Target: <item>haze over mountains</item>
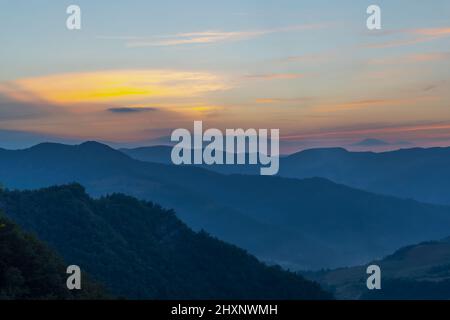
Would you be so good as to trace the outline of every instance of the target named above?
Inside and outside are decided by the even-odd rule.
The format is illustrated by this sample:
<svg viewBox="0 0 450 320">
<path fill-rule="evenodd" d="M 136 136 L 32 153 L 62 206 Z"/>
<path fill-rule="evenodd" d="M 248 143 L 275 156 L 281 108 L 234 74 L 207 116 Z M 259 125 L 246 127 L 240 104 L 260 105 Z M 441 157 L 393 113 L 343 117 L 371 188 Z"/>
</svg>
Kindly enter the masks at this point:
<svg viewBox="0 0 450 320">
<path fill-rule="evenodd" d="M 280 169 L 280 175 L 298 178 L 302 178 L 314 176 L 322 177 L 354 187 L 378 193 L 393 195 L 398 197 L 415 199 L 419 201 L 440 204 L 450 204 L 450 198 L 448 192 L 450 188 L 450 148 L 413 148 L 381 153 L 365 152 L 349 152 L 344 149 L 325 149 L 309 150 L 292 155 L 284 159 Z"/>
<path fill-rule="evenodd" d="M 323 286 L 335 294 L 337 298 L 344 299 L 433 299 L 446 300 L 450 299 L 450 239 L 446 238 L 438 241 L 430 241 L 403 247 L 385 258 L 362 265 L 349 268 L 343 268 L 318 272 L 304 273 L 310 278 L 320 282 Z M 382 271 L 382 287 L 380 291 L 369 292 L 365 285 L 365 275 L 366 267 L 371 264 L 379 265 Z"/>
<path fill-rule="evenodd" d="M 37 235 L 62 255 L 68 264 L 75 264 L 106 286 L 117 297 L 140 299 L 328 299 L 332 296 L 321 290 L 319 286 L 295 274 L 282 270 L 278 267 L 268 267 L 241 249 L 213 238 L 204 232 L 195 233 L 176 217 L 173 211 L 164 210 L 157 205 L 120 194 L 115 194 L 95 200 L 89 197 L 81 185 L 73 184 L 34 191 L 0 191 L 0 206 L 6 215 L 28 231 Z M 0 216 L 0 252 L 2 256 L 0 263 L 0 299 L 2 295 L 2 289 L 22 275 L 14 270 L 20 268 L 27 282 L 13 287 L 21 289 L 41 287 L 39 291 L 30 293 L 29 297 L 42 297 L 49 292 L 54 292 L 57 299 L 72 295 L 65 289 L 65 268 L 63 263 L 55 259 L 37 244 L 26 239 L 11 239 L 9 223 L 5 226 Z M 82 293 L 94 296 L 86 281 L 86 289 Z M 50 279 L 50 283 L 45 287 L 42 281 Z"/>
<path fill-rule="evenodd" d="M 410 198 L 423 202 L 450 205 L 450 148 L 413 148 L 379 153 L 369 152 L 351 152 L 341 148 L 327 148 L 325 149 L 311 149 L 303 151 L 281 158 L 279 176 L 294 178 L 301 178 L 321 177 L 349 186 L 381 194 L 391 195 L 402 198 Z M 138 160 L 166 163 L 170 163 L 170 147 L 149 147 L 134 149 L 120 149 L 125 153 Z M 249 165 L 223 166 L 216 165 L 205 167 L 218 172 L 229 173 L 258 174 L 258 167 Z"/>
<path fill-rule="evenodd" d="M 202 228 L 223 240 L 239 245 L 266 261 L 273 262 L 295 269 L 302 269 L 345 266 L 359 264 L 385 255 L 402 246 L 417 242 L 447 237 L 450 229 L 450 208 L 424 204 L 413 201 L 378 195 L 354 189 L 318 178 L 300 180 L 280 177 L 270 177 L 246 175 L 223 175 L 196 167 L 174 166 L 139 161 L 99 143 L 90 142 L 75 146 L 52 144 L 41 144 L 29 149 L 18 151 L 0 150 L 0 181 L 9 188 L 30 189 L 73 182 L 78 182 L 86 186 L 88 192 L 95 196 L 116 192 L 121 192 L 156 202 L 167 208 L 174 208 L 181 219 L 196 230 Z"/>
<path fill-rule="evenodd" d="M 382 150 L 387 148 L 388 147 L 397 148 L 397 149 L 401 148 L 412 147 L 415 145 L 407 141 L 399 141 L 389 142 L 384 140 L 373 138 L 366 138 L 350 145 L 348 146 L 351 147 L 359 147 L 356 149 L 365 148 L 363 147 L 370 148 L 374 148 L 378 150 L 376 151 L 389 151 L 387 150 Z M 360 151 L 362 150 L 357 150 Z"/>
</svg>

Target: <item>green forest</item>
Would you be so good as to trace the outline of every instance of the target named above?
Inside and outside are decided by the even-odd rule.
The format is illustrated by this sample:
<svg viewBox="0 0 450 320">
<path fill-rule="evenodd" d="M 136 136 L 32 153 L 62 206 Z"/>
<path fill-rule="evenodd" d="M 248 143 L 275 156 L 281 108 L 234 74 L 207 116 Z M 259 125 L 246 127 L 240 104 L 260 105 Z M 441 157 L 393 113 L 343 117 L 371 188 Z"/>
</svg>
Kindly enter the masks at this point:
<svg viewBox="0 0 450 320">
<path fill-rule="evenodd" d="M 10 191 L 4 190 L 0 192 L 0 204 L 9 218 L 56 250 L 68 264 L 77 264 L 116 297 L 134 299 L 326 299 L 332 297 L 315 283 L 275 266 L 267 266 L 243 250 L 214 238 L 205 232 L 194 232 L 178 219 L 173 211 L 164 209 L 153 203 L 120 194 L 114 194 L 97 199 L 90 198 L 79 183 L 33 191 Z M 9 259 L 2 259 L 2 280 L 0 287 L 6 297 L 30 298 L 70 298 L 63 287 L 65 283 L 63 263 L 33 238 L 22 234 L 17 227 L 5 221 L 1 237 L 13 237 L 8 241 L 1 241 L 2 251 L 9 254 Z M 36 284 L 32 283 L 37 277 L 41 280 Z M 40 279 L 35 273 L 46 275 Z"/>
<path fill-rule="evenodd" d="M 102 287 L 87 280 L 83 280 L 83 286 L 81 290 L 68 290 L 66 286 L 66 266 L 62 259 L 48 248 L 48 247 L 33 236 L 20 230 L 18 226 L 7 219 L 0 212 L 0 300 L 8 300 L 17 299 L 21 300 L 28 299 L 104 299 L 109 298 Z"/>
</svg>

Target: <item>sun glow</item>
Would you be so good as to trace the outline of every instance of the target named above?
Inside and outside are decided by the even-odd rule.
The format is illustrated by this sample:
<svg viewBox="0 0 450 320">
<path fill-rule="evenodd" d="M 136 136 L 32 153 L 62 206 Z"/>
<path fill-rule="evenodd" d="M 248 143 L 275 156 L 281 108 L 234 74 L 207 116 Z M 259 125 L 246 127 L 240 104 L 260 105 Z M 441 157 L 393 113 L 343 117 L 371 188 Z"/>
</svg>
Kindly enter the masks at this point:
<svg viewBox="0 0 450 320">
<path fill-rule="evenodd" d="M 155 98 L 181 98 L 196 97 L 209 92 L 227 89 L 225 81 L 218 76 L 208 72 L 187 72 L 160 70 L 119 70 L 117 71 L 104 71 L 60 74 L 38 77 L 20 79 L 12 82 L 10 86 L 15 87 L 23 94 L 28 94 L 55 104 L 96 103 L 103 103 L 137 101 L 143 101 Z"/>
</svg>

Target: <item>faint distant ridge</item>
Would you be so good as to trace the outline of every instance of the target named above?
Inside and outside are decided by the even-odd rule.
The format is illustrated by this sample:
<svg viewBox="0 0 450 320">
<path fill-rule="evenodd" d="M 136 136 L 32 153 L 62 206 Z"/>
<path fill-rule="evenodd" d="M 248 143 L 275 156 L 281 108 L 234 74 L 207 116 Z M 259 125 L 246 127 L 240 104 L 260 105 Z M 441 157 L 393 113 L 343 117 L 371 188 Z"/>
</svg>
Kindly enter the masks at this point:
<svg viewBox="0 0 450 320">
<path fill-rule="evenodd" d="M 351 145 L 354 146 L 363 146 L 367 147 L 374 146 L 386 146 L 391 144 L 383 140 L 372 138 L 367 138 L 353 144 Z"/>
<path fill-rule="evenodd" d="M 402 141 L 388 142 L 384 140 L 373 138 L 367 138 L 353 144 L 351 144 L 351 146 L 358 147 L 372 147 L 391 146 L 412 146 L 411 142 L 406 141 Z"/>
<path fill-rule="evenodd" d="M 132 148 L 122 148 L 118 150 L 125 154 L 131 157 L 138 160 L 158 163 L 171 164 L 171 155 L 172 147 L 170 146 L 160 145 L 158 146 L 141 147 L 130 149 Z"/>
<path fill-rule="evenodd" d="M 398 141 L 399 145 L 382 145 L 369 147 L 327 148 L 307 149 L 281 158 L 279 176 L 299 179 L 318 177 L 325 178 L 337 183 L 364 190 L 404 198 L 411 198 L 423 202 L 450 205 L 450 197 L 448 191 L 450 187 L 450 147 L 419 148 L 415 147 L 403 147 L 409 143 L 405 141 Z M 137 149 L 122 149 L 121 151 L 133 158 L 138 160 L 170 164 L 170 147 L 145 147 Z M 243 174 L 250 175 L 259 174 L 254 165 L 213 165 L 202 167 L 208 170 L 228 174 Z M 385 151 L 380 151 L 380 149 L 396 149 Z M 378 148 L 379 152 L 371 151 Z"/>
</svg>

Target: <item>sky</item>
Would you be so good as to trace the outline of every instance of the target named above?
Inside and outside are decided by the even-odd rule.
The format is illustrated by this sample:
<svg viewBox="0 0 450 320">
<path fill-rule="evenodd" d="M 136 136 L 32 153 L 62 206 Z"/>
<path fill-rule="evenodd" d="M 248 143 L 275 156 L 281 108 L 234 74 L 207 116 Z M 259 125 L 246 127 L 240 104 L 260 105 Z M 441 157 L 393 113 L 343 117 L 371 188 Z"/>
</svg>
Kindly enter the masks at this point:
<svg viewBox="0 0 450 320">
<path fill-rule="evenodd" d="M 450 0 L 435 0 L 431 2 L 410 0 L 370 1 L 293 1 L 281 0 L 173 1 L 102 1 L 0 0 L 0 147 L 19 148 L 45 141 L 73 142 L 95 140 L 123 146 L 165 143 L 172 130 L 179 128 L 191 129 L 195 120 L 202 120 L 205 128 L 255 128 L 280 129 L 282 152 L 292 152 L 303 148 L 332 146 L 373 149 L 413 146 L 450 146 Z M 367 7 L 373 3 L 381 8 L 382 30 L 367 30 Z M 68 30 L 66 7 L 76 3 L 81 9 L 81 30 Z M 387 143 L 356 143 L 367 138 L 383 140 Z"/>
</svg>

